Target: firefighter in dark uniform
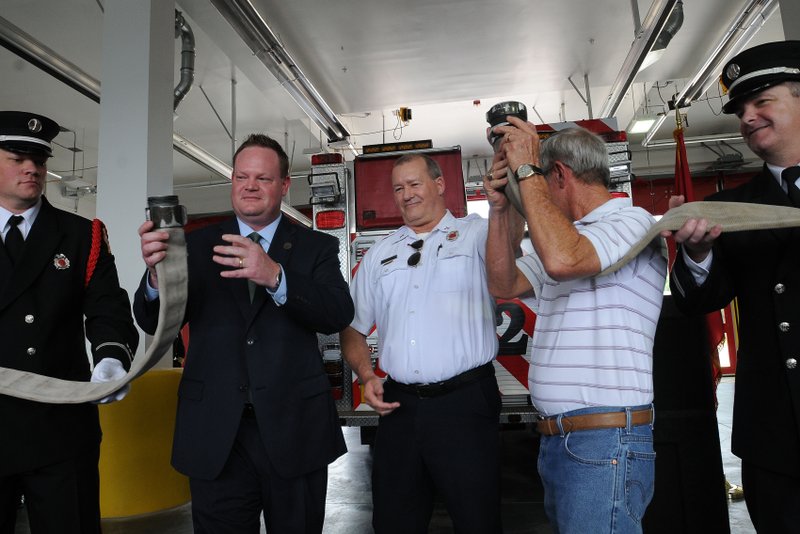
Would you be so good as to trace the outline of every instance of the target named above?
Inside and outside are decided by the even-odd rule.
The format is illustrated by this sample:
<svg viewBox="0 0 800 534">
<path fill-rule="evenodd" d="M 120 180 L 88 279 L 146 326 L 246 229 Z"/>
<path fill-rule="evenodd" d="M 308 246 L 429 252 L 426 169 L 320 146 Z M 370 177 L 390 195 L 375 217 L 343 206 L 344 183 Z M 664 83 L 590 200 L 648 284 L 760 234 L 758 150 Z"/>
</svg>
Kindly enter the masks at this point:
<svg viewBox="0 0 800 534">
<path fill-rule="evenodd" d="M 708 227 L 707 220 L 688 220 L 674 236 L 682 248 L 671 276 L 671 291 L 679 308 L 687 312 L 704 313 L 722 308 L 734 298 L 738 299 L 740 318 L 732 438 L 732 452 L 742 459 L 742 478 L 746 503 L 754 525 L 759 532 L 778 533 L 796 533 L 800 527 L 800 321 L 800 228 L 725 233 L 725 227 Z M 726 63 L 721 81 L 728 89 L 729 98 L 722 111 L 739 117 L 741 133 L 751 150 L 765 162 L 761 172 L 742 186 L 713 194 L 705 200 L 800 207 L 800 85 L 800 41 L 765 43 L 742 52 Z M 682 203 L 680 197 L 670 205 Z"/>
<path fill-rule="evenodd" d="M 0 367 L 17 369 L 68 380 L 101 382 L 124 377 L 138 344 L 138 333 L 133 323 L 128 294 L 120 287 L 117 272 L 102 225 L 53 207 L 43 195 L 52 140 L 60 130 L 53 120 L 32 113 L 0 111 L 0 232 L 3 241 L 0 252 Z M 0 395 L 0 532 L 13 532 L 20 491 L 24 494 L 32 533 L 82 534 L 100 532 L 98 459 L 101 434 L 96 404 L 44 404 Z M 127 391 L 118 392 L 99 402 L 119 400 Z M 87 356 L 86 338 L 91 344 L 91 358 Z"/>
</svg>

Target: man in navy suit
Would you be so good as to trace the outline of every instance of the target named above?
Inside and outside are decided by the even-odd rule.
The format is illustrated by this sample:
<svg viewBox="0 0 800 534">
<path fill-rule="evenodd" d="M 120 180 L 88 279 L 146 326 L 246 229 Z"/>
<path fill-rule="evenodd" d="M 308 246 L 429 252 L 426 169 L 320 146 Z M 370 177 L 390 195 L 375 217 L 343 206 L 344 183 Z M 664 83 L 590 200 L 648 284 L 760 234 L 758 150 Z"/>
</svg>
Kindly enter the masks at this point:
<svg viewBox="0 0 800 534">
<path fill-rule="evenodd" d="M 281 201 L 289 190 L 288 159 L 280 144 L 267 136 L 254 134 L 245 140 L 234 155 L 231 200 L 235 217 L 187 235 L 189 294 L 184 322 L 190 322 L 191 337 L 180 387 L 172 462 L 176 469 L 190 477 L 193 525 L 196 533 L 258 533 L 261 511 L 270 534 L 322 532 L 327 480 L 327 465 L 346 451 L 329 383 L 323 368 L 316 332 L 331 334 L 349 325 L 355 311 L 338 262 L 339 244 L 334 238 L 291 223 L 280 212 Z M 156 328 L 158 312 L 156 264 L 164 258 L 166 233 L 145 222 L 139 230 L 147 272 L 135 297 L 134 314 L 144 330 L 152 333 Z"/>
<path fill-rule="evenodd" d="M 674 236 L 681 247 L 669 283 L 677 306 L 686 312 L 705 313 L 725 307 L 734 297 L 738 300 L 740 323 L 731 451 L 742 459 L 742 478 L 747 509 L 758 532 L 797 533 L 800 520 L 800 306 L 800 230 L 795 228 L 725 233 L 719 225 L 709 229 L 707 221 L 691 219 Z M 749 148 L 765 162 L 762 171 L 742 186 L 712 194 L 707 200 L 800 207 L 800 65 L 800 41 L 766 43 L 744 51 L 730 59 L 723 70 L 721 81 L 728 89 L 729 99 L 722 110 L 739 118 L 740 131 Z M 682 197 L 670 200 L 671 208 L 682 203 Z"/>
</svg>

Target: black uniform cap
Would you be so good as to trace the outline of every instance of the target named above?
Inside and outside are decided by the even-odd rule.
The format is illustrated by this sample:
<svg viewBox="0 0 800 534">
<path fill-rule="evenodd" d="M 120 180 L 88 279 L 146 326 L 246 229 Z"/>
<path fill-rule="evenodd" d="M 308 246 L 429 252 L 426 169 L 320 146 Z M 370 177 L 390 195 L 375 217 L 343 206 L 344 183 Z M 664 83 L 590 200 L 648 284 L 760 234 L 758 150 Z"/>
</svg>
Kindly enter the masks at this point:
<svg viewBox="0 0 800 534">
<path fill-rule="evenodd" d="M 720 81 L 730 97 L 728 101 L 721 110 L 727 114 L 735 113 L 739 103 L 758 92 L 787 81 L 796 80 L 800 81 L 800 41 L 795 40 L 766 43 L 743 51 L 728 61 L 723 70 Z"/>
<path fill-rule="evenodd" d="M 0 111 L 0 149 L 21 154 L 36 154 L 48 157 L 52 156 L 52 148 L 51 141 L 59 132 L 59 125 L 51 119 L 34 113 L 15 111 Z"/>
</svg>

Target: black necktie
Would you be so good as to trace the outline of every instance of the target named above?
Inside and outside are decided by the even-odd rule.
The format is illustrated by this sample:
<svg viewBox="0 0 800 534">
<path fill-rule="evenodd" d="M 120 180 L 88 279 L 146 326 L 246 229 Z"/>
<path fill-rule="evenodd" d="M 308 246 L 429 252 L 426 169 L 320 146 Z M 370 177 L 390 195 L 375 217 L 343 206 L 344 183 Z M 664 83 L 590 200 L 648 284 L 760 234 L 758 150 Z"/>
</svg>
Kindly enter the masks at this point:
<svg viewBox="0 0 800 534">
<path fill-rule="evenodd" d="M 795 207 L 800 207 L 800 191 L 796 184 L 797 179 L 800 178 L 800 166 L 793 166 L 785 169 L 782 173 L 782 179 L 787 183 L 787 192 Z"/>
<path fill-rule="evenodd" d="M 23 219 L 23 217 L 19 215 L 13 215 L 9 220 L 10 228 L 5 238 L 5 246 L 12 263 L 15 265 L 21 254 L 24 244 L 24 240 L 21 232 L 18 226 Z"/>
<path fill-rule="evenodd" d="M 250 299 L 251 304 L 254 301 L 256 286 L 255 282 L 248 279 L 248 287 Z M 257 244 L 260 244 L 261 237 L 258 232 L 251 232 L 247 237 Z"/>
</svg>

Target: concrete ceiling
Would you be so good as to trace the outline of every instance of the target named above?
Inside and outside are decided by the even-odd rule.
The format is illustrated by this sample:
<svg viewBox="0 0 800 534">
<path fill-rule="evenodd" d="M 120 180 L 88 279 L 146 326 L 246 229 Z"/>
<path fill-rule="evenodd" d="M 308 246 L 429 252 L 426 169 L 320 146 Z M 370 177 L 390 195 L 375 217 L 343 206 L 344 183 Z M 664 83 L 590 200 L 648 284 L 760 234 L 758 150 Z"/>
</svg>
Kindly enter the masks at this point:
<svg viewBox="0 0 800 534">
<path fill-rule="evenodd" d="M 570 77 L 584 93 L 584 77 L 588 78 L 593 114 L 599 113 L 635 37 L 631 0 L 344 0 L 252 0 L 254 6 L 352 135 L 354 146 L 401 140 L 432 139 L 435 146 L 460 145 L 465 158 L 485 159 L 491 153 L 484 136 L 486 110 L 499 101 L 517 98 L 528 105 L 532 122 L 552 122 L 589 118 L 588 108 L 569 81 Z M 176 112 L 175 131 L 227 163 L 231 155 L 232 108 L 236 110 L 236 139 L 256 130 L 273 136 L 285 145 L 295 172 L 309 169 L 310 152 L 326 146 L 326 139 L 208 0 L 179 0 L 176 4 L 191 25 L 196 39 L 196 82 Z M 52 117 L 72 132 L 61 133 L 50 170 L 92 183 L 96 181 L 99 105 L 0 47 L 0 98 L 3 108 L 36 111 Z M 640 72 L 617 112 L 619 128 L 624 129 L 637 108 L 660 112 L 704 61 L 746 0 L 684 0 L 684 23 L 659 62 Z M 101 80 L 103 0 L 3 0 L 0 15 L 96 79 Z M 706 96 L 686 110 L 689 122 L 688 136 L 736 132 L 737 120 L 719 114 L 724 99 L 715 84 Z M 176 186 L 219 181 L 219 177 L 176 153 L 174 163 Z M 635 173 L 644 174 L 658 170 L 660 158 L 639 146 L 640 137 L 632 137 Z M 784 38 L 778 9 L 749 45 Z M 717 157 L 711 150 L 695 150 L 689 160 L 701 166 Z M 412 120 L 403 126 L 393 112 L 401 106 L 412 108 Z M 667 119 L 655 139 L 670 139 L 674 121 Z M 176 83 L 179 76 L 180 39 L 175 41 Z M 648 12 L 650 1 L 638 0 L 641 20 Z"/>
</svg>

